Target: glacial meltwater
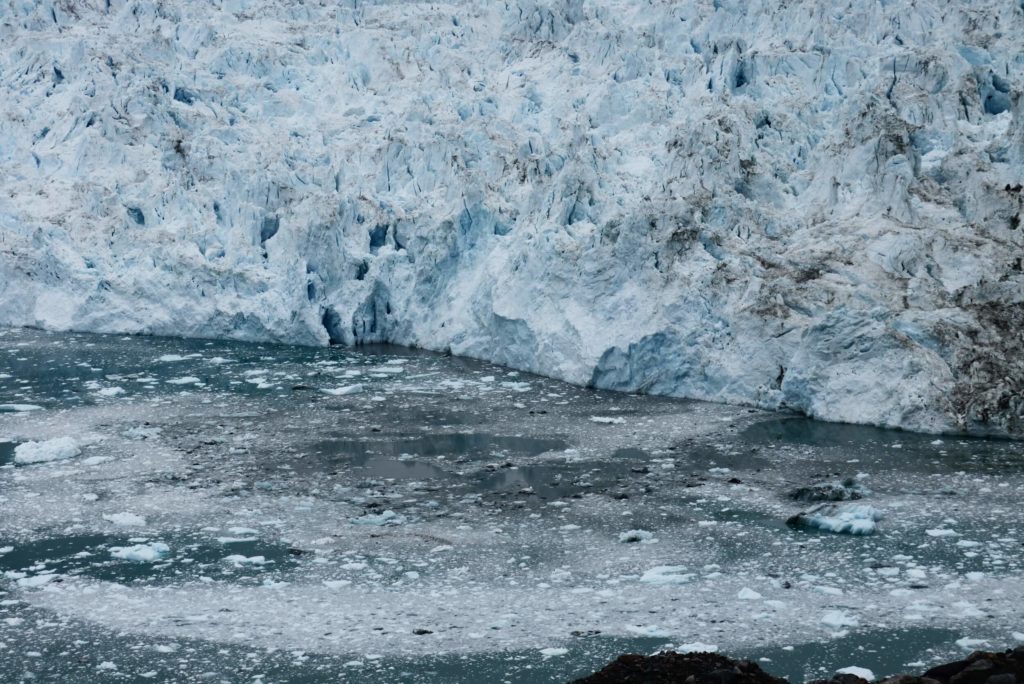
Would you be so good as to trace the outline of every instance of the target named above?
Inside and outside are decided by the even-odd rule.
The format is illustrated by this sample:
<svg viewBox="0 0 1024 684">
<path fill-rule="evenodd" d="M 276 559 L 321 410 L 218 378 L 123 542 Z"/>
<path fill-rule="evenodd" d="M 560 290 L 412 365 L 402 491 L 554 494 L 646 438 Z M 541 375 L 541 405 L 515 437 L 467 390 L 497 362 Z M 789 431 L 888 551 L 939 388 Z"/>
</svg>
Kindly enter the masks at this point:
<svg viewBox="0 0 1024 684">
<path fill-rule="evenodd" d="M 392 347 L 318 348 L 0 330 L 0 669 L 3 681 L 234 682 L 563 682 L 588 674 L 621 652 L 716 650 L 757 661 L 769 672 L 802 681 L 854 665 L 884 674 L 917 669 L 981 648 L 1002 649 L 1024 641 L 1024 448 L 1020 443 L 918 434 L 826 423 L 746 408 L 590 390 L 480 362 Z"/>
</svg>

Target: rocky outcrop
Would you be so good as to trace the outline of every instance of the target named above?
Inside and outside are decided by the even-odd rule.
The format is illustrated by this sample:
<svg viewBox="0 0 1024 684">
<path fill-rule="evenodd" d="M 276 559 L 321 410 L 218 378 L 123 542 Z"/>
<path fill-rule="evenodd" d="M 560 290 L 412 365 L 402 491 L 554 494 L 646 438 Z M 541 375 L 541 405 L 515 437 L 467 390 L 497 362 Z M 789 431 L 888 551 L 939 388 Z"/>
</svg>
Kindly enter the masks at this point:
<svg viewBox="0 0 1024 684">
<path fill-rule="evenodd" d="M 753 662 L 733 660 L 717 653 L 685 653 L 664 652 L 648 656 L 638 655 L 623 655 L 595 674 L 576 680 L 574 684 L 716 684 L 785 684 L 788 680 L 772 677 Z M 974 652 L 966 659 L 934 667 L 920 676 L 902 674 L 881 679 L 878 684 L 1019 684 L 1024 681 L 1024 647 L 1002 652 Z M 838 674 L 831 679 L 817 680 L 810 684 L 868 684 L 867 680 L 853 674 Z"/>
</svg>

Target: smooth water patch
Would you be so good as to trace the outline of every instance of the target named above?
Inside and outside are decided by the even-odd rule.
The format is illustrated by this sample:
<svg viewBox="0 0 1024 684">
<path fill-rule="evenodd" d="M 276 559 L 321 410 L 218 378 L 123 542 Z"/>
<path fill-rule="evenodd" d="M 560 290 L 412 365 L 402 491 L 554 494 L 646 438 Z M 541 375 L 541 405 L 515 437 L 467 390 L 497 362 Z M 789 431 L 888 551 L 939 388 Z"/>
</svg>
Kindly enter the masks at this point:
<svg viewBox="0 0 1024 684">
<path fill-rule="evenodd" d="M 11 441 L 0 441 L 0 467 L 14 463 L 15 450 L 18 445 L 18 443 Z"/>
<path fill-rule="evenodd" d="M 805 417 L 782 417 L 755 423 L 741 432 L 739 438 L 742 443 L 760 447 L 797 446 L 818 448 L 822 464 L 831 461 L 830 455 L 847 462 L 857 462 L 860 468 L 898 469 L 909 472 L 963 470 L 974 473 L 1020 472 L 1024 467 L 1024 452 L 1017 442 L 993 438 L 931 435 L 863 425 L 821 422 Z M 850 456 L 857 456 L 856 461 L 851 461 Z"/>
<path fill-rule="evenodd" d="M 513 456 L 536 456 L 547 452 L 564 450 L 569 446 L 565 441 L 555 438 L 539 438 L 516 436 L 504 436 L 473 432 L 475 433 L 443 433 L 398 440 L 330 440 L 321 442 L 314 447 L 317 452 L 329 457 L 351 459 L 356 466 L 374 456 L 393 459 L 405 456 L 428 458 L 446 457 L 454 460 L 463 459 L 498 458 Z"/>
<path fill-rule="evenodd" d="M 781 647 L 746 649 L 728 654 L 733 657 L 743 657 L 754 661 L 771 674 L 786 678 L 793 682 L 804 682 L 831 677 L 838 669 L 853 666 L 868 668 L 879 678 L 901 673 L 918 672 L 945 660 L 951 660 L 967 654 L 958 650 L 954 642 L 962 635 L 954 631 L 924 627 L 902 629 L 883 629 L 853 632 L 838 638 L 793 645 L 787 648 Z"/>
<path fill-rule="evenodd" d="M 287 546 L 249 537 L 213 539 L 193 534 L 152 537 L 144 536 L 91 534 L 51 537 L 22 543 L 0 540 L 0 547 L 13 549 L 0 556 L 0 571 L 10 580 L 25 580 L 28 584 L 45 583 L 45 576 L 77 576 L 123 584 L 173 578 L 180 579 L 183 575 L 208 576 L 217 579 L 231 579 L 289 570 L 299 561 Z M 166 545 L 167 551 L 159 553 L 160 545 Z"/>
</svg>

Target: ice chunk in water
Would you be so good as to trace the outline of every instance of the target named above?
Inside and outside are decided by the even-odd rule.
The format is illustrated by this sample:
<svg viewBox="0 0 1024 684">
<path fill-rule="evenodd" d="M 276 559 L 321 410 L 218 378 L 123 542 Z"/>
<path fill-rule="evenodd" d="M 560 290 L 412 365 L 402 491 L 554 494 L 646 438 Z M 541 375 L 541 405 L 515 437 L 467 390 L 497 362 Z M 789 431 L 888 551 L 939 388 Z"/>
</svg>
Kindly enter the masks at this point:
<svg viewBox="0 0 1024 684">
<path fill-rule="evenodd" d="M 102 516 L 105 520 L 119 526 L 146 526 L 146 519 L 136 514 L 125 512 L 110 514 Z"/>
<path fill-rule="evenodd" d="M 682 584 L 690 581 L 696 576 L 692 573 L 686 573 L 686 567 L 682 566 L 656 566 L 643 573 L 640 579 L 641 582 L 652 584 Z"/>
<path fill-rule="evenodd" d="M 21 444 L 15 448 L 14 462 L 20 464 L 30 464 L 64 460 L 78 456 L 81 452 L 76 441 L 69 437 L 63 437 L 39 442 L 32 441 Z"/>
<path fill-rule="evenodd" d="M 364 389 L 362 384 L 353 384 L 338 387 L 336 388 L 325 388 L 321 390 L 325 393 L 334 396 L 341 396 L 355 394 L 360 392 Z"/>
<path fill-rule="evenodd" d="M 139 544 L 128 547 L 111 547 L 110 552 L 111 556 L 118 559 L 140 562 L 154 562 L 165 558 L 170 552 L 169 546 L 161 542 L 154 542 L 147 544 Z"/>
<path fill-rule="evenodd" d="M 7 412 L 27 412 L 41 410 L 44 408 L 41 406 L 30 404 L 0 404 L 0 413 Z"/>
<path fill-rule="evenodd" d="M 876 523 L 883 518 L 882 512 L 869 505 L 859 504 L 838 504 L 826 503 L 817 505 L 790 518 L 788 524 L 800 527 L 805 527 L 840 534 L 863 535 L 873 534 L 876 530 Z"/>
<path fill-rule="evenodd" d="M 870 682 L 876 678 L 874 674 L 870 669 L 854 666 L 851 666 L 836 670 L 836 674 L 849 674 L 861 678 Z"/>
<path fill-rule="evenodd" d="M 651 532 L 644 530 L 635 529 L 620 533 L 618 537 L 619 541 L 623 543 L 634 543 L 638 542 L 643 543 L 652 543 L 657 541 Z"/>
</svg>

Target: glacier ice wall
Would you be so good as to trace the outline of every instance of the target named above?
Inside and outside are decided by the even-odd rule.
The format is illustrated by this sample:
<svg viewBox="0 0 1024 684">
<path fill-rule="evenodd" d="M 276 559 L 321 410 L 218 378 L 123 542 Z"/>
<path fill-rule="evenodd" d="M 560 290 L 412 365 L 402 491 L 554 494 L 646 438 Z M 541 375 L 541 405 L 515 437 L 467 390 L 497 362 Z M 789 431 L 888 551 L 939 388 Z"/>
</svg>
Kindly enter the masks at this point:
<svg viewBox="0 0 1024 684">
<path fill-rule="evenodd" d="M 794 0 L 403 2 L 260 0 L 6 0 L 0 14 L 0 324 L 307 343 L 387 341 L 449 351 L 598 387 L 797 409 L 820 418 L 918 429 L 1024 434 L 1024 226 L 1022 92 L 1024 81 L 1024 4 L 1016 0 Z"/>
</svg>

